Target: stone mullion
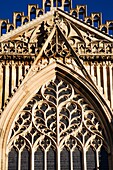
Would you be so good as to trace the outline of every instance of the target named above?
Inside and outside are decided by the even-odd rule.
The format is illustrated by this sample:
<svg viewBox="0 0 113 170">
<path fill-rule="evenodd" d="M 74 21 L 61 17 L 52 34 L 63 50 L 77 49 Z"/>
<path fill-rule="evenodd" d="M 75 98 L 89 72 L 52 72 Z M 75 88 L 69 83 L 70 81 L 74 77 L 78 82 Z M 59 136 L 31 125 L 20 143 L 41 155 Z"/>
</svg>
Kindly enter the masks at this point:
<svg viewBox="0 0 113 170">
<path fill-rule="evenodd" d="M 9 96 L 9 63 L 5 65 L 7 66 L 4 67 L 6 67 L 5 80 L 5 100 L 3 101 L 6 101 Z"/>
<path fill-rule="evenodd" d="M 73 170 L 73 152 L 74 151 L 70 150 L 70 170 Z"/>
<path fill-rule="evenodd" d="M 107 90 L 107 74 L 106 65 L 107 64 L 103 63 L 103 84 L 104 90 L 104 94 L 107 100 L 108 97 Z"/>
<path fill-rule="evenodd" d="M 99 169 L 99 152 L 100 151 L 96 150 L 96 168 Z"/>
<path fill-rule="evenodd" d="M 57 170 L 60 170 L 60 147 L 59 146 L 60 142 L 59 144 L 60 140 L 60 136 L 59 129 L 60 129 L 59 124 L 60 120 L 59 115 L 60 114 L 59 107 L 59 99 L 58 101 L 59 96 L 57 95 L 59 95 L 58 90 L 58 86 L 56 86 L 56 112 L 57 116 L 56 114 L 57 120 Z"/>
<path fill-rule="evenodd" d="M 44 170 L 47 170 L 47 151 L 45 149 L 44 154 Z"/>
<path fill-rule="evenodd" d="M 18 170 L 21 170 L 21 153 L 23 152 L 19 151 L 18 152 Z"/>
<path fill-rule="evenodd" d="M 34 170 L 34 151 L 32 147 L 31 154 L 31 170 Z"/>
<path fill-rule="evenodd" d="M 85 141 L 85 136 L 86 135 L 82 134 L 83 140 L 83 148 L 82 161 L 83 162 L 82 167 L 83 170 L 87 170 L 87 165 L 86 158 L 86 154 Z M 84 118 L 85 115 L 83 109 L 82 110 L 82 129 L 84 125 L 84 121 L 85 117 Z M 93 67 L 94 68 L 94 64 Z M 94 71 L 94 69 L 92 70 Z"/>
<path fill-rule="evenodd" d="M 57 169 L 55 170 L 60 170 L 60 149 L 57 145 L 57 160 L 56 165 L 57 163 Z"/>
<path fill-rule="evenodd" d="M 30 157 L 31 161 L 31 170 L 34 170 L 34 154 L 35 152 L 33 147 L 31 149 L 31 159 Z M 31 122 L 32 126 L 30 127 L 33 127 L 34 117 L 34 109 L 32 109 L 31 116 L 31 120 L 32 124 Z M 32 142 L 31 140 L 32 147 L 33 145 L 33 140 L 34 138 L 32 134 Z"/>
<path fill-rule="evenodd" d="M 4 106 L 5 98 L 5 81 L 6 77 L 5 79 L 6 75 L 6 68 L 5 63 L 2 67 L 3 71 L 2 84 L 2 108 Z"/>
<path fill-rule="evenodd" d="M 94 78 L 94 63 L 91 63 L 91 74 Z"/>
<path fill-rule="evenodd" d="M 83 163 L 83 167 L 82 165 L 83 170 L 87 170 L 87 166 L 86 153 L 86 149 L 87 148 L 83 147 L 83 159 L 82 157 Z"/>
<path fill-rule="evenodd" d="M 20 81 L 21 78 L 22 80 L 22 64 L 20 64 L 18 68 L 18 80 Z M 19 85 L 19 82 L 18 83 Z"/>
<path fill-rule="evenodd" d="M 16 86 L 16 68 L 14 62 L 12 64 L 12 81 L 11 92 L 12 94 L 13 90 Z"/>
<path fill-rule="evenodd" d="M 101 78 L 100 73 L 100 64 L 97 64 L 97 83 L 100 88 L 101 86 L 101 79 L 100 76 Z"/>
</svg>

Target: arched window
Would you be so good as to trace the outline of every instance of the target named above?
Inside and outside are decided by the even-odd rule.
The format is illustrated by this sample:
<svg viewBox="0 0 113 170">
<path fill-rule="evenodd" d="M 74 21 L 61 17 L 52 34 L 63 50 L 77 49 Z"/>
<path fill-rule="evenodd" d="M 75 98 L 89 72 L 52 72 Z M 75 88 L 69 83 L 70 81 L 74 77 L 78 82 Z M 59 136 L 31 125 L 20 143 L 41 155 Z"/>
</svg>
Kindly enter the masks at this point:
<svg viewBox="0 0 113 170">
<path fill-rule="evenodd" d="M 18 166 L 18 152 L 16 148 L 14 146 L 9 153 L 8 158 L 8 170 L 17 170 Z"/>
<path fill-rule="evenodd" d="M 16 18 L 16 28 L 20 26 L 21 26 L 21 15 L 19 13 Z"/>
<path fill-rule="evenodd" d="M 1 35 L 6 34 L 7 30 L 7 26 L 6 22 L 3 22 L 1 25 Z"/>
<path fill-rule="evenodd" d="M 8 32 L 11 32 L 9 31 L 14 30 L 14 27 L 11 25 L 9 28 Z"/>
<path fill-rule="evenodd" d="M 47 169 L 52 170 L 56 170 L 56 151 L 51 147 L 50 147 L 48 152 L 47 153 Z"/>
<path fill-rule="evenodd" d="M 43 11 L 39 11 L 38 16 L 38 17 L 42 15 L 43 15 Z"/>
<path fill-rule="evenodd" d="M 110 23 L 109 26 L 108 31 L 109 35 L 113 36 L 113 23 Z"/>
<path fill-rule="evenodd" d="M 61 162 L 61 166 L 60 164 L 61 170 L 70 170 L 70 152 L 69 151 L 65 146 L 61 152 L 60 160 Z"/>
<path fill-rule="evenodd" d="M 92 20 L 90 19 L 88 19 L 87 22 L 89 25 L 92 25 Z"/>
<path fill-rule="evenodd" d="M 58 7 L 61 7 L 62 5 L 62 1 L 60 0 L 58 0 Z"/>
<path fill-rule="evenodd" d="M 85 15 L 84 17 L 85 13 L 85 10 L 82 8 L 80 8 L 79 11 L 79 18 L 80 20 L 84 20 L 84 19 Z"/>
<path fill-rule="evenodd" d="M 96 14 L 93 20 L 94 26 L 96 28 L 100 27 L 99 26 L 99 18 Z"/>
<path fill-rule="evenodd" d="M 40 147 L 38 147 L 34 154 L 34 170 L 38 170 L 37 169 L 43 170 L 44 168 L 44 152 L 42 148 Z"/>
<path fill-rule="evenodd" d="M 28 18 L 25 18 L 23 22 L 23 25 L 27 23 L 28 22 Z"/>
<path fill-rule="evenodd" d="M 21 153 L 21 170 L 30 170 L 30 153 L 27 147 L 25 147 Z"/>
<path fill-rule="evenodd" d="M 104 135 L 102 126 L 101 121 L 98 115 L 95 110 L 93 110 L 91 105 L 87 101 L 83 95 L 78 91 L 78 89 L 71 84 L 66 80 L 58 76 L 55 78 L 43 84 L 34 96 L 18 114 L 15 119 L 10 132 L 7 143 L 7 149 L 9 150 L 8 159 L 8 166 L 9 170 L 13 167 L 19 166 L 23 170 L 29 170 L 30 166 L 34 166 L 34 170 L 40 169 L 41 170 L 45 169 L 50 170 L 58 170 L 58 165 L 60 168 L 60 170 L 70 170 L 72 166 L 72 168 L 77 170 L 81 170 L 85 165 L 87 170 L 96 169 L 100 166 L 102 170 L 102 165 L 104 161 L 104 166 L 108 168 L 108 161 L 107 157 L 108 153 L 105 151 L 104 142 Z"/>
<path fill-rule="evenodd" d="M 45 5 L 45 12 L 50 11 L 50 9 L 51 5 L 50 0 L 46 0 Z M 54 6 L 56 2 L 55 0 L 54 4 Z"/>
<path fill-rule="evenodd" d="M 73 169 L 78 170 L 82 170 L 82 153 L 78 147 L 76 147 L 73 152 Z"/>
<path fill-rule="evenodd" d="M 64 11 L 66 12 L 70 12 L 70 4 L 69 0 L 65 0 L 64 7 Z"/>
<path fill-rule="evenodd" d="M 87 170 L 92 170 L 96 169 L 96 154 L 95 150 L 94 150 L 90 147 L 88 150 L 86 155 L 88 156 L 86 157 L 87 163 Z"/>
<path fill-rule="evenodd" d="M 34 7 L 33 6 L 30 12 L 30 21 L 31 21 L 36 18 L 36 8 Z"/>
<path fill-rule="evenodd" d="M 102 147 L 99 154 L 100 162 L 100 167 L 99 165 L 100 169 L 101 170 L 109 170 L 108 161 L 108 154 L 104 147 Z"/>
<path fill-rule="evenodd" d="M 101 31 L 105 33 L 107 33 L 107 28 L 106 27 L 102 27 Z"/>
<path fill-rule="evenodd" d="M 77 17 L 77 12 L 75 11 L 73 11 L 72 14 L 73 17 Z"/>
</svg>

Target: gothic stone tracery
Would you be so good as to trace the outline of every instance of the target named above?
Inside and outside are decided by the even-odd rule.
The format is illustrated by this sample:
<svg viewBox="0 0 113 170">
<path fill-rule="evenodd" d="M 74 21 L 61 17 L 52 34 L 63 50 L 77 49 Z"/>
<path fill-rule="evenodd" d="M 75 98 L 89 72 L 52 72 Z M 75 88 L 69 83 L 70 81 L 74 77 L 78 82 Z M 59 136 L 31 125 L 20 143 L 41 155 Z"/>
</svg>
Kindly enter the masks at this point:
<svg viewBox="0 0 113 170">
<path fill-rule="evenodd" d="M 0 122 L 0 146 L 3 146 L 0 151 L 0 168 L 3 170 L 24 170 L 37 170 L 37 166 L 41 170 L 64 170 L 62 169 L 75 170 L 79 169 L 86 170 L 96 169 L 105 170 L 112 169 L 112 145 L 112 121 L 113 99 L 113 40 L 111 35 L 113 35 L 113 21 L 107 21 L 106 24 L 102 24 L 100 13 L 93 13 L 89 16 L 86 15 L 87 11 L 86 5 L 77 5 L 76 8 L 72 8 L 71 0 L 47 0 L 43 2 L 42 10 L 38 5 L 28 5 L 28 16 L 24 16 L 24 12 L 15 12 L 12 24 L 5 20 L 0 20 L 0 30 L 2 36 L 0 38 L 0 112 L 1 120 L 5 120 Z M 54 64 L 68 70 L 70 74 L 66 73 L 66 78 L 73 79 L 77 75 L 83 83 L 78 89 L 69 81 L 62 78 L 56 74 L 56 68 L 54 68 L 56 78 L 50 80 L 43 84 L 31 100 L 23 107 L 24 102 L 18 104 L 22 106 L 13 118 L 12 114 L 16 109 L 16 107 L 9 116 L 9 113 L 17 101 L 13 101 L 18 92 L 23 88 L 30 93 L 26 88 L 31 78 L 36 75 L 41 75 L 42 72 L 49 71 L 49 67 L 54 66 Z M 85 86 L 92 93 L 93 98 L 87 99 L 85 95 L 80 92 Z M 11 121 L 13 122 L 11 127 L 8 126 Z M 95 103 L 95 108 L 91 102 Z M 8 138 L 5 136 L 9 133 Z"/>
<path fill-rule="evenodd" d="M 46 154 L 49 152 L 50 148 L 53 148 L 53 152 L 55 152 L 57 159 L 52 160 L 54 164 L 54 169 L 57 161 L 59 168 L 61 163 L 62 168 L 62 157 L 59 163 L 59 158 L 62 152 L 67 148 L 73 154 L 69 155 L 72 157 L 71 159 L 70 168 L 73 167 L 74 163 L 76 167 L 76 164 L 73 160 L 73 155 L 76 147 L 81 151 L 83 158 L 86 159 L 86 155 L 89 148 L 93 148 L 93 152 L 98 153 L 96 156 L 98 161 L 99 160 L 98 156 L 102 146 L 104 143 L 103 128 L 97 117 L 97 114 L 90 106 L 81 95 L 76 92 L 76 88 L 59 77 L 54 78 L 56 79 L 50 81 L 43 85 L 37 93 L 28 103 L 23 110 L 19 113 L 14 122 L 10 134 L 8 144 L 8 151 L 10 156 L 11 148 L 16 148 L 18 154 L 21 155 L 23 151 L 26 147 L 28 152 L 32 153 L 32 162 L 34 162 L 33 158 L 38 148 L 42 148 L 41 150 Z M 11 165 L 11 159 L 9 155 L 9 165 Z M 46 168 L 50 165 L 46 165 L 46 162 L 44 162 L 44 165 Z M 40 163 L 36 159 L 37 162 L 36 167 Z M 47 161 L 47 158 L 44 160 Z"/>
</svg>

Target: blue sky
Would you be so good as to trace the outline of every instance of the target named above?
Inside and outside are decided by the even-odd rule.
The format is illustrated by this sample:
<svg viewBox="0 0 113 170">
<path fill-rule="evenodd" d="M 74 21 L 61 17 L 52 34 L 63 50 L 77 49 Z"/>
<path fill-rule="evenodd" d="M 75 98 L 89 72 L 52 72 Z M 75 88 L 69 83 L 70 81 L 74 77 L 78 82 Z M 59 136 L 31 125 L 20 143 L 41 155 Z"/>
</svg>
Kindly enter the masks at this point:
<svg viewBox="0 0 113 170">
<path fill-rule="evenodd" d="M 104 24 L 105 20 L 113 20 L 113 0 L 73 0 L 73 4 L 74 8 L 77 4 L 87 4 L 88 14 L 88 15 L 92 12 L 102 12 L 103 16 L 103 22 Z M 11 22 L 12 18 L 12 14 L 14 11 L 25 12 L 23 13 L 27 14 L 27 4 L 41 4 L 41 0 L 0 0 L 0 18 L 3 19 L 10 19 Z"/>
</svg>

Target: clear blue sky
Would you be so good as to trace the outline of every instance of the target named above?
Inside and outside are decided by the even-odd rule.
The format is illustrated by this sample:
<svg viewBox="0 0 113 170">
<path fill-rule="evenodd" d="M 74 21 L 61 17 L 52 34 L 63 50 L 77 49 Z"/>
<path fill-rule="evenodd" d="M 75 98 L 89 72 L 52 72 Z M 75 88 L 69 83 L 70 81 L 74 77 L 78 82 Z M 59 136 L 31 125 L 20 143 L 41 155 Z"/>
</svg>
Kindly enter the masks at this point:
<svg viewBox="0 0 113 170">
<path fill-rule="evenodd" d="M 0 0 L 0 18 L 3 19 L 10 19 L 11 22 L 12 18 L 12 14 L 14 11 L 25 12 L 23 13 L 27 14 L 27 4 L 39 4 L 41 7 L 41 0 Z M 113 0 L 73 0 L 73 4 L 74 8 L 77 4 L 87 4 L 88 14 L 90 14 L 92 12 L 102 12 L 103 16 L 103 22 L 104 24 L 105 20 L 113 20 Z"/>
</svg>

